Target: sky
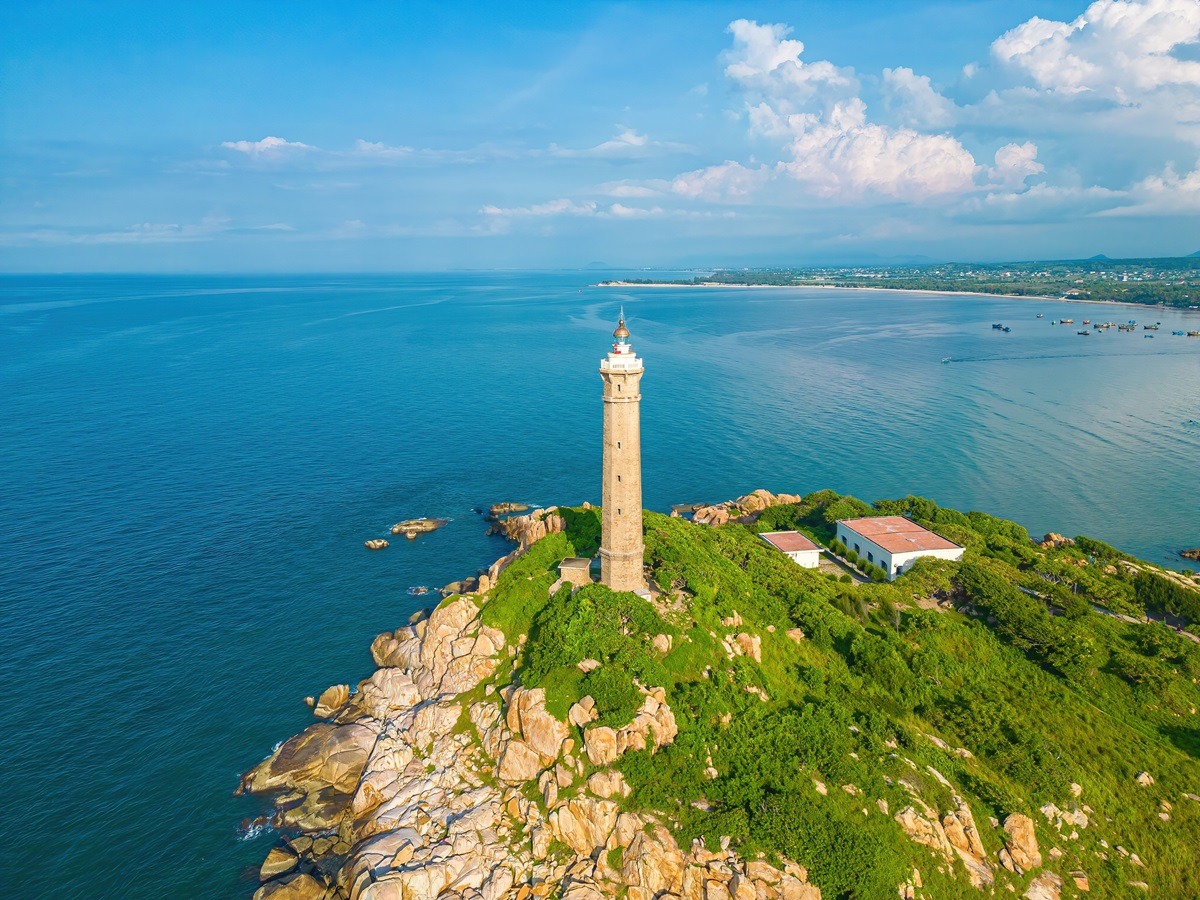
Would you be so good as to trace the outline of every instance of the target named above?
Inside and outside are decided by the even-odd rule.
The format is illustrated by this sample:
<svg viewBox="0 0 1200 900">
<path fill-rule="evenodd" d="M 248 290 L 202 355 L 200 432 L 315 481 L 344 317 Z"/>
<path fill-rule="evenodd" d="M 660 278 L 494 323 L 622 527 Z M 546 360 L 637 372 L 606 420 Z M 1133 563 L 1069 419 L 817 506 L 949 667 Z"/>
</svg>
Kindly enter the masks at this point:
<svg viewBox="0 0 1200 900">
<path fill-rule="evenodd" d="M 877 263 L 915 259 L 966 261 L 1185 255 L 1200 250 L 1200 0 L 1031 0 L 567 3 L 273 2 L 25 2 L 0 8 L 0 272 L 333 272 L 511 268 L 654 267 Z"/>
</svg>

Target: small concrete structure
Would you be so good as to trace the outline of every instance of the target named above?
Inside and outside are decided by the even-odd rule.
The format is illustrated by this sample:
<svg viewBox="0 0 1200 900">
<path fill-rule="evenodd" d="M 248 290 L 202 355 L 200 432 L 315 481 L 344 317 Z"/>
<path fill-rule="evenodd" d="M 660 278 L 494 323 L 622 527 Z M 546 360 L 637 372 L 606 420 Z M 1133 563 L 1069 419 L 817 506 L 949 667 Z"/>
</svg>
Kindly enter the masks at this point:
<svg viewBox="0 0 1200 900">
<path fill-rule="evenodd" d="M 820 560 L 820 547 L 804 535 L 794 531 L 760 533 L 760 538 L 782 552 L 799 565 L 806 568 L 818 568 Z"/>
<path fill-rule="evenodd" d="M 572 584 L 576 588 L 591 583 L 591 566 L 592 560 L 587 558 L 565 558 L 559 565 L 560 582 Z"/>
<path fill-rule="evenodd" d="M 915 560 L 925 556 L 956 561 L 962 559 L 964 548 L 901 516 L 871 517 L 838 521 L 836 525 L 837 539 L 868 562 L 883 568 L 891 581 L 912 565 Z"/>
</svg>

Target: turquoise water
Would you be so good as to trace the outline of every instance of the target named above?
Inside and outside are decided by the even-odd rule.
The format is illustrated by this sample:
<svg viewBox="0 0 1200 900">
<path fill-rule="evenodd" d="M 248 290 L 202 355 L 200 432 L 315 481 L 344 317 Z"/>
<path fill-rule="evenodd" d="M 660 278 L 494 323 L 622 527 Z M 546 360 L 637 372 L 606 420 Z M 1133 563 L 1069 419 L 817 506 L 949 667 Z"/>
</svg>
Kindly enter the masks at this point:
<svg viewBox="0 0 1200 900">
<path fill-rule="evenodd" d="M 1014 518 L 1033 530 L 1091 534 L 1160 563 L 1184 565 L 1173 551 L 1200 541 L 1200 425 L 1200 340 L 1169 335 L 1174 328 L 1200 328 L 1198 314 L 1021 300 L 821 290 L 599 289 L 595 273 L 485 274 L 382 278 L 0 278 L 0 495 L 3 499 L 0 759 L 6 824 L 0 896 L 248 897 L 272 835 L 247 836 L 238 822 L 260 811 L 256 801 L 230 797 L 238 774 L 312 719 L 301 698 L 370 673 L 369 641 L 421 605 L 405 589 L 460 579 L 509 549 L 485 531 L 473 508 L 504 500 L 569 504 L 599 499 L 600 382 L 596 369 L 622 302 L 646 370 L 642 408 L 646 505 L 723 499 L 760 487 L 796 493 L 828 486 L 869 499 L 913 493 Z M 452 517 L 444 530 L 370 554 L 361 542 L 416 514 Z M 1056 316 L 1163 322 L 1152 341 L 1138 333 L 1076 336 L 1077 327 L 1049 325 Z"/>
</svg>

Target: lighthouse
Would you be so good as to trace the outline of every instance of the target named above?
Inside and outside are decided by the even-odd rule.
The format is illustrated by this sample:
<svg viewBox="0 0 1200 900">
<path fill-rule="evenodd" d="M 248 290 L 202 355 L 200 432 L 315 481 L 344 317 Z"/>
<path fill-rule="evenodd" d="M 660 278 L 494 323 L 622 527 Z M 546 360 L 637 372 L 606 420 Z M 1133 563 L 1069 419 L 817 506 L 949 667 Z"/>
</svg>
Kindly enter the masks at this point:
<svg viewBox="0 0 1200 900">
<path fill-rule="evenodd" d="M 626 326 L 622 309 L 611 350 L 599 365 L 603 385 L 603 467 L 601 565 L 601 582 L 615 591 L 646 591 L 643 569 L 644 545 L 642 522 L 642 498 L 640 432 L 640 384 L 644 368 L 629 342 L 630 333 Z"/>
</svg>

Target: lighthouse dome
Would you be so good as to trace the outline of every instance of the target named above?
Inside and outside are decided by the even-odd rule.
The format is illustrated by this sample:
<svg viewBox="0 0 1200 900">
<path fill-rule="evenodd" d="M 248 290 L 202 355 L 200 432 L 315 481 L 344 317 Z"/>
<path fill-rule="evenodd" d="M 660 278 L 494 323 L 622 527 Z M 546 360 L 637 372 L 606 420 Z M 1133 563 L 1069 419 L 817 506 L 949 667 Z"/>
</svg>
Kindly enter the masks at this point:
<svg viewBox="0 0 1200 900">
<path fill-rule="evenodd" d="M 625 324 L 623 317 L 619 321 L 618 328 L 614 331 L 613 336 L 618 339 L 629 339 L 630 333 Z"/>
</svg>

